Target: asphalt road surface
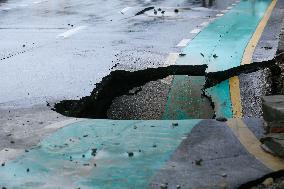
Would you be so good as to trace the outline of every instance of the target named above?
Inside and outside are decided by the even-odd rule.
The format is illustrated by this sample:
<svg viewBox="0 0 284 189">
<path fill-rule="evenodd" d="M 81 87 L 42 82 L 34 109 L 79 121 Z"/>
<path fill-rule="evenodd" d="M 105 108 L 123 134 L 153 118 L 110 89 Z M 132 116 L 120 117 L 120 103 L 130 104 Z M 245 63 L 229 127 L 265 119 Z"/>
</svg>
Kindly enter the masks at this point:
<svg viewBox="0 0 284 189">
<path fill-rule="evenodd" d="M 18 106 L 23 106 L 68 98 L 73 99 L 88 95 L 94 87 L 94 84 L 98 82 L 109 73 L 111 68 L 118 63 L 124 69 L 132 70 L 148 67 L 156 67 L 164 63 L 168 53 L 181 51 L 176 45 L 184 38 L 192 38 L 195 34 L 190 34 L 189 31 L 205 21 L 209 21 L 211 15 L 217 15 L 216 10 L 201 8 L 191 10 L 187 9 L 200 6 L 192 1 L 172 1 L 168 0 L 162 1 L 125 1 L 121 0 L 109 1 L 50 1 L 46 0 L 36 1 L 25 0 L 21 1 L 1 1 L 0 8 L 0 34 L 1 38 L 0 51 L 0 102 L 2 107 L 7 105 Z M 167 12 L 162 16 L 151 13 L 138 16 L 133 16 L 138 12 L 149 6 L 160 7 Z M 221 8 L 226 6 L 227 0 L 215 6 Z M 174 14 L 174 8 L 180 8 L 179 13 Z"/>
</svg>

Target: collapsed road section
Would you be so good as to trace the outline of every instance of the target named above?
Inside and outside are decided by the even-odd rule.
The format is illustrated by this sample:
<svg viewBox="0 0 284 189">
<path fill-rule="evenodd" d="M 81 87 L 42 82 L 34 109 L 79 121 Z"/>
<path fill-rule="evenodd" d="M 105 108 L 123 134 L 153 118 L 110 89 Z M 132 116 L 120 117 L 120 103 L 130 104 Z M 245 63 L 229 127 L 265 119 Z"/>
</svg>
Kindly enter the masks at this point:
<svg viewBox="0 0 284 189">
<path fill-rule="evenodd" d="M 279 65 L 282 56 L 277 56 L 273 59 L 254 63 L 249 62 L 244 64 L 244 59 L 252 59 L 253 54 L 248 54 L 256 47 L 247 45 L 254 40 L 254 35 L 258 35 L 263 31 L 256 26 L 264 21 L 274 5 L 276 4 L 265 1 L 257 4 L 255 11 L 259 11 L 256 17 L 256 12 L 247 12 L 246 9 L 249 5 L 249 2 L 242 2 L 223 17 L 218 19 L 201 32 L 183 51 L 180 55 L 176 65 L 162 68 L 154 68 L 131 72 L 118 70 L 113 72 L 99 83 L 90 95 L 79 100 L 65 100 L 55 105 L 55 110 L 64 115 L 77 117 L 100 118 L 123 119 L 183 119 L 224 117 L 228 118 L 235 117 L 249 117 L 253 116 L 257 117 L 261 117 L 260 103 L 250 105 L 243 104 L 245 95 L 241 96 L 240 94 L 248 91 L 249 86 L 245 86 L 246 90 L 241 90 L 240 82 L 244 82 L 249 77 L 253 75 L 248 73 L 267 72 L 265 82 L 269 84 L 262 89 L 262 93 L 269 94 L 274 94 L 277 87 L 275 80 L 281 72 Z M 237 49 L 230 46 L 236 37 L 243 39 L 238 42 Z M 243 20 L 251 16 L 251 21 L 245 25 L 240 25 L 239 20 Z M 243 35 L 236 34 L 233 29 L 242 30 Z M 222 53 L 225 47 L 233 50 L 229 52 Z M 236 77 L 246 74 L 249 76 L 243 77 Z M 258 109 L 255 113 L 250 109 Z M 238 19 L 232 19 L 232 17 L 238 17 Z M 273 48 L 261 48 L 265 50 Z M 218 32 L 211 33 L 212 30 Z M 257 96 L 256 101 L 260 100 Z M 208 41 L 205 44 L 201 42 Z M 278 35 L 279 31 L 275 33 Z"/>
</svg>

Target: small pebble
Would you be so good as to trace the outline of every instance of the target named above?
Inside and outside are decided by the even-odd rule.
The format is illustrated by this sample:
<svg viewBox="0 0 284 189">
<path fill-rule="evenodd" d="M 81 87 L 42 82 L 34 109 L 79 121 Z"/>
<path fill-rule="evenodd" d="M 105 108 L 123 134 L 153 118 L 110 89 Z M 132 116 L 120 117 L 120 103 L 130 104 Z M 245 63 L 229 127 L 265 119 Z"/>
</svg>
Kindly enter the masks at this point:
<svg viewBox="0 0 284 189">
<path fill-rule="evenodd" d="M 174 127 L 177 127 L 178 125 L 178 123 L 176 122 L 174 123 L 172 123 L 173 128 Z"/>
<path fill-rule="evenodd" d="M 127 152 L 129 157 L 133 157 L 134 155 L 134 153 L 132 152 Z"/>
</svg>

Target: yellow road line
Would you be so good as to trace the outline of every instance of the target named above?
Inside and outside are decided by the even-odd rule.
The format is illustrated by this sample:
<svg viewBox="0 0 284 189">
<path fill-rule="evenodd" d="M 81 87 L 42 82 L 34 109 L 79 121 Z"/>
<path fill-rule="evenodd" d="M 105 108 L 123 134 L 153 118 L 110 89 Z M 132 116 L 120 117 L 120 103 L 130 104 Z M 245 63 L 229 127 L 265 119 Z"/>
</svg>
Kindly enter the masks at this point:
<svg viewBox="0 0 284 189">
<path fill-rule="evenodd" d="M 243 115 L 242 110 L 241 99 L 239 83 L 239 78 L 236 76 L 233 77 L 229 79 L 230 89 L 231 99 L 232 105 L 233 117 L 236 118 L 241 118 Z"/>
<path fill-rule="evenodd" d="M 266 11 L 256 30 L 246 48 L 244 52 L 242 60 L 241 65 L 249 64 L 252 63 L 252 59 L 254 51 L 261 36 L 269 19 L 274 8 L 277 2 L 277 0 L 272 0 L 271 4 L 270 5 Z"/>
<path fill-rule="evenodd" d="M 231 119 L 227 121 L 227 123 L 228 127 L 232 130 L 234 134 L 238 139 L 242 145 L 246 148 L 246 150 L 267 167 L 274 171 L 284 169 L 284 160 L 275 156 L 272 155 L 262 150 L 261 145 L 259 141 L 251 131 L 245 124 L 241 119 Z"/>
<path fill-rule="evenodd" d="M 253 54 L 257 44 L 262 34 L 274 8 L 277 2 L 277 0 L 272 0 L 272 1 L 265 13 L 256 30 L 248 44 L 244 52 L 242 59 L 241 65 L 250 64 L 252 61 Z M 232 103 L 232 107 L 233 115 L 235 118 L 239 118 L 243 116 L 242 110 L 240 90 L 238 77 L 234 77 L 229 80 L 230 86 L 230 91 Z"/>
</svg>

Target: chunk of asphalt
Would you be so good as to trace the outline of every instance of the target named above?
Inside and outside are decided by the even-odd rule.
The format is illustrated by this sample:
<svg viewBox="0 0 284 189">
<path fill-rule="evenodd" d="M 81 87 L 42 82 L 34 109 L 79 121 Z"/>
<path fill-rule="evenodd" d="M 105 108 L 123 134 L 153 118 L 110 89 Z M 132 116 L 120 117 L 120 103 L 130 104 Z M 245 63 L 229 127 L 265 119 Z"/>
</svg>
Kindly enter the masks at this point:
<svg viewBox="0 0 284 189">
<path fill-rule="evenodd" d="M 283 158 L 284 156 L 284 133 L 272 133 L 270 134 L 269 134 L 263 138 L 260 139 L 260 140 L 273 154 Z"/>
</svg>

